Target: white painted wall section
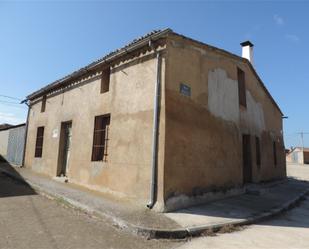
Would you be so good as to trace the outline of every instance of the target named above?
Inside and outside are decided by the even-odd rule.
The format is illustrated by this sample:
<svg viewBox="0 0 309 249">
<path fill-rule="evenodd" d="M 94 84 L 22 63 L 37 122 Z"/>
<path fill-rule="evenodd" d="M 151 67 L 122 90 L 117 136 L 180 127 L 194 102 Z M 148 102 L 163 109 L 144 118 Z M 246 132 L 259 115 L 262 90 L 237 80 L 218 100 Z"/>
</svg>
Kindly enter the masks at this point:
<svg viewBox="0 0 309 249">
<path fill-rule="evenodd" d="M 238 90 L 238 82 L 229 78 L 228 77 L 226 71 L 220 68 L 218 68 L 213 70 L 209 71 L 208 76 L 208 106 L 209 110 L 214 116 L 219 117 L 223 119 L 228 121 L 232 121 L 239 124 L 239 113 Z"/>
<path fill-rule="evenodd" d="M 247 105 L 246 111 L 242 112 L 241 117 L 247 124 L 248 128 L 249 126 L 253 135 L 255 132 L 261 133 L 264 129 L 265 131 L 265 122 L 263 109 L 261 104 L 255 101 L 250 92 L 247 89 L 246 93 L 246 97 Z"/>
</svg>

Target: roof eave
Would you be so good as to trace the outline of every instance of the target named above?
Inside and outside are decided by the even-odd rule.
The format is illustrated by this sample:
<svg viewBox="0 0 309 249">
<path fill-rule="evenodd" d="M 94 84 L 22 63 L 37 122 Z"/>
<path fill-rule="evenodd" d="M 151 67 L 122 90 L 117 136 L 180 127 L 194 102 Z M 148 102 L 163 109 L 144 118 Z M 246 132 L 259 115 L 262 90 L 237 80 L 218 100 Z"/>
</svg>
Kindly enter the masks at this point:
<svg viewBox="0 0 309 249">
<path fill-rule="evenodd" d="M 163 30 L 149 36 L 126 47 L 126 46 L 120 49 L 117 52 L 113 53 L 105 58 L 95 63 L 91 63 L 85 67 L 78 70 L 61 79 L 50 84 L 35 92 L 31 94 L 26 97 L 26 101 L 28 100 L 32 100 L 41 96 L 45 94 L 54 89 L 59 87 L 67 82 L 72 79 L 83 75 L 89 71 L 102 65 L 113 61 L 128 53 L 136 50 L 149 44 L 149 41 L 154 41 L 160 39 L 164 37 L 173 31 L 169 28 Z"/>
</svg>

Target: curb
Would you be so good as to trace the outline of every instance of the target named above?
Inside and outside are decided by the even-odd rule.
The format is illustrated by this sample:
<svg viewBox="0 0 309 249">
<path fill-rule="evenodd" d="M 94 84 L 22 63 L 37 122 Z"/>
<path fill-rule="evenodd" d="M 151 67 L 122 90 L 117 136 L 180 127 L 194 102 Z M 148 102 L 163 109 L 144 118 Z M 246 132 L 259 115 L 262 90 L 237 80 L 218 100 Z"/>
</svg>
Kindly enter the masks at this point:
<svg viewBox="0 0 309 249">
<path fill-rule="evenodd" d="M 96 216 L 105 218 L 112 222 L 117 228 L 126 230 L 132 233 L 146 237 L 149 239 L 184 239 L 188 237 L 195 237 L 208 232 L 215 233 L 226 227 L 235 227 L 253 224 L 267 219 L 273 217 L 293 208 L 297 204 L 302 201 L 309 192 L 309 188 L 302 192 L 295 198 L 283 204 L 279 207 L 277 207 L 253 216 L 235 221 L 212 225 L 205 225 L 175 229 L 160 229 L 143 227 L 134 225 L 124 220 L 100 211 L 94 209 L 78 201 L 72 199 L 60 194 L 57 194 L 47 190 L 25 178 L 17 176 L 5 170 L 0 169 L 0 172 L 13 179 L 24 184 L 28 184 L 40 193 L 52 199 L 62 199 L 73 207 Z"/>
</svg>

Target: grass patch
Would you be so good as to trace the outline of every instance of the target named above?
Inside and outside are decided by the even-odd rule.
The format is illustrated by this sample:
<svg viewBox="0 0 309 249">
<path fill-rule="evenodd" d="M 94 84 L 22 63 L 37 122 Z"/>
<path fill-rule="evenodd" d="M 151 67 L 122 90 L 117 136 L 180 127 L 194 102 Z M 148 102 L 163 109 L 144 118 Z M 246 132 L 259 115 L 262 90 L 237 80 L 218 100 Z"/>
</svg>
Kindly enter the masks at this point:
<svg viewBox="0 0 309 249">
<path fill-rule="evenodd" d="M 224 226 L 220 229 L 219 229 L 218 233 L 230 233 L 238 231 L 242 231 L 244 228 L 240 226 L 236 226 L 229 224 L 231 225 L 226 225 Z"/>
<path fill-rule="evenodd" d="M 208 229 L 201 233 L 203 234 L 200 235 L 205 236 L 209 236 L 214 237 L 212 236 L 217 236 L 217 235 L 212 228 L 210 228 Z"/>
</svg>

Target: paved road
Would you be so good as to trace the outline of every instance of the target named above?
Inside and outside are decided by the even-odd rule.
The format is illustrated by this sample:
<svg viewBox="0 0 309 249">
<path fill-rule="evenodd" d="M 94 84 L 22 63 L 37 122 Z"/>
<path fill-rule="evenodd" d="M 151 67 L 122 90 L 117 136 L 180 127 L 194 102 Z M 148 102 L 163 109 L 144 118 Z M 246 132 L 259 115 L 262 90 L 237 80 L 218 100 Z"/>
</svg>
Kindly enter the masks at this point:
<svg viewBox="0 0 309 249">
<path fill-rule="evenodd" d="M 0 173 L 0 249 L 8 249 L 71 249 L 114 248 L 137 248 L 173 248 L 179 246 L 180 242 L 172 242 L 161 240 L 148 240 L 133 235 L 115 228 L 103 220 L 90 217 L 83 213 L 67 207 L 57 201 L 51 200 L 37 194 L 28 186 L 14 181 Z"/>
<path fill-rule="evenodd" d="M 227 234 L 222 234 L 212 237 L 200 237 L 187 242 L 160 240 L 147 240 L 117 229 L 104 220 L 93 218 L 83 213 L 67 207 L 61 203 L 36 194 L 30 187 L 12 180 L 0 173 L 0 249 L 66 249 L 119 248 L 127 249 L 132 248 L 175 248 L 182 249 L 231 248 L 248 248 L 252 249 L 259 248 L 278 248 L 305 249 L 309 248 L 309 199 L 305 200 L 301 205 L 283 215 L 256 225 L 248 226 L 244 230 Z M 293 165 L 288 167 L 288 173 L 309 180 L 309 167 Z"/>
<path fill-rule="evenodd" d="M 197 238 L 179 247 L 178 249 L 202 249 L 206 248 L 217 249 L 249 249 L 296 249 L 309 249 L 309 197 L 299 205 L 299 206 L 282 215 L 256 225 L 252 225 L 245 228 L 244 230 L 227 234 L 219 234 L 213 237 L 203 237 Z M 288 175 L 305 180 L 309 180 L 309 166 L 292 165 L 288 165 L 287 168 Z"/>
</svg>

